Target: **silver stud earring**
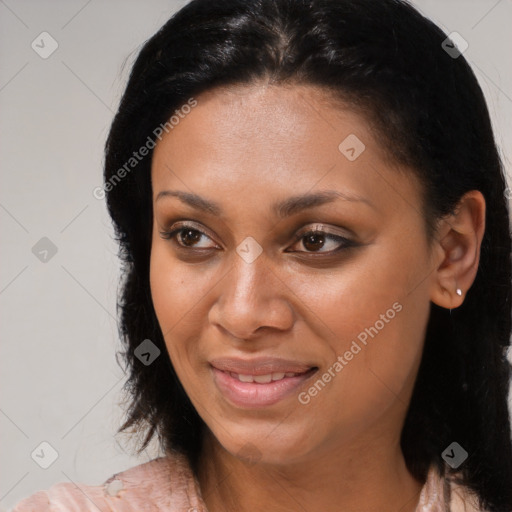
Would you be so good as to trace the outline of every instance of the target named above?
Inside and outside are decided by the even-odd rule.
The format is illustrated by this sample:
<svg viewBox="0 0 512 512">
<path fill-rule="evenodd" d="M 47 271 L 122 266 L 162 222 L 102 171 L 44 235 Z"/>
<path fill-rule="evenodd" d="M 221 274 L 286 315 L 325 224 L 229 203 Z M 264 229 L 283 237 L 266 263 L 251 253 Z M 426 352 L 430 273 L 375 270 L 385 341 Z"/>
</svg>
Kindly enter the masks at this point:
<svg viewBox="0 0 512 512">
<path fill-rule="evenodd" d="M 458 296 L 462 296 L 462 291 L 461 289 L 457 287 L 456 289 L 456 293 Z M 451 317 L 452 310 L 450 307 L 449 310 L 449 311 Z"/>
</svg>

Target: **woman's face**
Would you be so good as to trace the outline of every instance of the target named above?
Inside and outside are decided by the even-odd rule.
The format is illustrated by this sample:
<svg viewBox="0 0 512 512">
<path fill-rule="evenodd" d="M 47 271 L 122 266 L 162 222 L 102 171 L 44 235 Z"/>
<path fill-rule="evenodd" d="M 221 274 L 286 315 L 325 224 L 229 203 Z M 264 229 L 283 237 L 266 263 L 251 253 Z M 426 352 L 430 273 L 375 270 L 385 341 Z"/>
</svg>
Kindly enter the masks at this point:
<svg viewBox="0 0 512 512">
<path fill-rule="evenodd" d="M 150 278 L 153 303 L 173 366 L 193 404 L 220 444 L 233 455 L 249 455 L 271 463 L 287 463 L 359 443 L 397 443 L 421 356 L 429 310 L 432 266 L 421 209 L 421 188 L 411 173 L 399 173 L 384 157 L 383 142 L 374 138 L 365 119 L 333 105 L 319 89 L 305 86 L 290 87 L 257 85 L 211 91 L 196 98 L 198 106 L 184 110 L 155 148 L 152 164 L 154 222 L 151 255 Z"/>
</svg>

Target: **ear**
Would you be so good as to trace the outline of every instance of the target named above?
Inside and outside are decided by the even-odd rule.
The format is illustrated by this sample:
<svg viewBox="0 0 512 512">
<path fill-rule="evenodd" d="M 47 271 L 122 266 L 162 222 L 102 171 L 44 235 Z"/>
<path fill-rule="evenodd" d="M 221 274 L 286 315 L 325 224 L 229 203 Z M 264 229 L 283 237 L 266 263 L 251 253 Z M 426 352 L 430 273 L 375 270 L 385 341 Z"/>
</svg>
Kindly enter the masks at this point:
<svg viewBox="0 0 512 512">
<path fill-rule="evenodd" d="M 436 238 L 433 242 L 433 254 L 435 270 L 432 274 L 430 297 L 432 302 L 447 309 L 457 308 L 463 303 L 465 295 L 473 283 L 477 273 L 480 257 L 480 250 L 485 228 L 485 219 L 486 203 L 481 191 L 473 190 L 464 195 L 459 202 L 454 213 L 442 218 L 439 224 Z M 461 290 L 461 296 L 456 293 L 457 288 Z"/>
</svg>

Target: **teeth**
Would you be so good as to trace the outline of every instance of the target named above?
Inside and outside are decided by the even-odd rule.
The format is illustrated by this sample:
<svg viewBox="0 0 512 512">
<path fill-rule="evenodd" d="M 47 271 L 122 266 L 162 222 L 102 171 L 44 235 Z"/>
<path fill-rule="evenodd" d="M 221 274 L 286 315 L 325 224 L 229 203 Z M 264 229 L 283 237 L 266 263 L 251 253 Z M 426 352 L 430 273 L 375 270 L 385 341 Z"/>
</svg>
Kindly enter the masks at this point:
<svg viewBox="0 0 512 512">
<path fill-rule="evenodd" d="M 248 375 L 239 375 L 235 374 L 241 382 L 254 382 L 253 377 L 254 376 Z"/>
<path fill-rule="evenodd" d="M 268 383 L 272 381 L 272 374 L 266 374 L 268 375 L 264 375 L 254 376 L 254 381 L 258 383 L 263 384 Z"/>
<path fill-rule="evenodd" d="M 252 376 L 254 375 L 237 374 L 230 371 L 230 375 L 234 378 L 236 378 L 242 382 L 250 383 L 254 382 L 262 384 L 270 383 L 272 381 L 276 381 L 281 380 L 286 377 L 292 377 L 298 374 L 291 372 L 286 373 L 282 372 L 278 372 L 264 375 Z"/>
</svg>

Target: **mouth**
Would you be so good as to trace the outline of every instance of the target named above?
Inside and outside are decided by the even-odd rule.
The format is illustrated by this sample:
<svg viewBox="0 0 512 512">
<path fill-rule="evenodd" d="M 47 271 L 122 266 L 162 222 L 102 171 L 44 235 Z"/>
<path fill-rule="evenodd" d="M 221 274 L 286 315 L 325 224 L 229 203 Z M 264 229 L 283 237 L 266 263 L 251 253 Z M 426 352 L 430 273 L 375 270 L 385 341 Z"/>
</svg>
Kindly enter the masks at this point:
<svg viewBox="0 0 512 512">
<path fill-rule="evenodd" d="M 280 359 L 255 359 L 251 360 L 233 359 L 218 359 L 210 362 L 214 382 L 223 396 L 233 405 L 240 408 L 260 408 L 269 406 L 277 403 L 294 394 L 317 371 L 318 367 Z"/>
</svg>

